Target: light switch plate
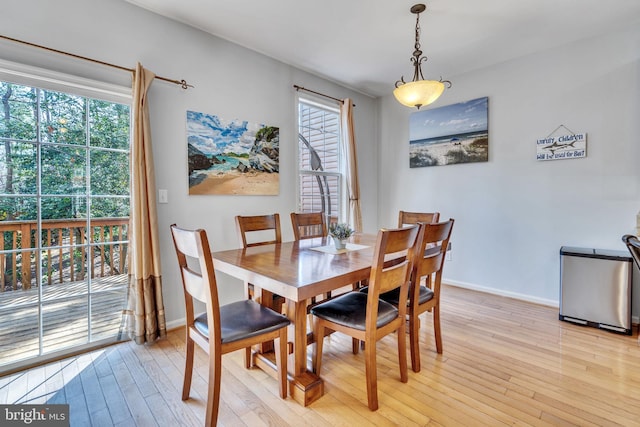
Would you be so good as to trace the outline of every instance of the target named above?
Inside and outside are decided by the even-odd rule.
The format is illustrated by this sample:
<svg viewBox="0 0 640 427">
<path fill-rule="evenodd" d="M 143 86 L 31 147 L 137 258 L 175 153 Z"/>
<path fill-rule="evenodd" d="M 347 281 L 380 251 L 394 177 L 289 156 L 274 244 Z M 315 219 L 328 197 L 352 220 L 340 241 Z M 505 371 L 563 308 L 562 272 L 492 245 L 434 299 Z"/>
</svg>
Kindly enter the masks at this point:
<svg viewBox="0 0 640 427">
<path fill-rule="evenodd" d="M 158 192 L 158 203 L 164 204 L 168 203 L 168 190 L 164 189 L 159 189 Z"/>
</svg>

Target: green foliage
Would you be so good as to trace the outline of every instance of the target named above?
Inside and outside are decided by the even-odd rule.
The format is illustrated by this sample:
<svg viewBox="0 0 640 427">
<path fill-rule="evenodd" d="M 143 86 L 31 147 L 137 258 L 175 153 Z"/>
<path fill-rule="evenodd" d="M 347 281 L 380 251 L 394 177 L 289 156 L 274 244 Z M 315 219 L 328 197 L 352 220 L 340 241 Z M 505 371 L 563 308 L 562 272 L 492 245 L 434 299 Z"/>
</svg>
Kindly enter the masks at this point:
<svg viewBox="0 0 640 427">
<path fill-rule="evenodd" d="M 464 149 L 458 148 L 450 150 L 446 153 L 447 160 L 447 164 L 478 162 L 486 161 L 488 156 L 488 138 L 485 137 L 481 138 L 477 138 Z"/>
<path fill-rule="evenodd" d="M 437 159 L 425 152 L 420 152 L 416 153 L 410 153 L 410 166 L 411 168 L 431 166 L 437 165 Z"/>
<path fill-rule="evenodd" d="M 471 147 L 482 149 L 487 149 L 488 145 L 488 137 L 482 137 L 481 138 L 477 138 L 470 144 L 470 148 Z"/>
<path fill-rule="evenodd" d="M 228 157 L 245 158 L 249 159 L 249 153 L 243 153 L 227 152 L 229 153 L 224 153 L 223 155 Z"/>
<path fill-rule="evenodd" d="M 91 217 L 129 216 L 129 156 L 130 106 L 65 93 L 45 90 L 4 82 L 0 83 L 0 183 L 0 221 L 17 220 L 35 220 L 37 216 L 37 171 L 38 147 L 40 147 L 40 163 L 41 215 L 43 219 L 83 218 L 87 216 L 88 208 L 86 200 L 90 197 Z"/>
<path fill-rule="evenodd" d="M 279 137 L 279 128 L 271 126 L 265 126 L 256 132 L 256 137 L 254 138 L 258 141 L 262 140 L 270 142 L 275 138 Z"/>
<path fill-rule="evenodd" d="M 130 117 L 130 108 L 126 105 L 97 100 L 90 100 L 89 106 L 90 110 L 90 145 L 93 147 L 100 147 L 127 150 L 129 149 Z"/>
<path fill-rule="evenodd" d="M 354 232 L 347 223 L 333 223 L 329 225 L 329 235 L 338 239 L 345 239 L 351 236 Z"/>
</svg>

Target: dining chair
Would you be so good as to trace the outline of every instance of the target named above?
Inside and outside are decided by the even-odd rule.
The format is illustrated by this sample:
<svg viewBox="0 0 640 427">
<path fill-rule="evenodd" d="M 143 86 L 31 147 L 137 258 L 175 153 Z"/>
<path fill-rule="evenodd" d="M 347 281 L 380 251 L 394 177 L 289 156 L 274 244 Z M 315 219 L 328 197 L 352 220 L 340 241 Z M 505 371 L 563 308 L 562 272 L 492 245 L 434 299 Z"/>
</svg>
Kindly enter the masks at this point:
<svg viewBox="0 0 640 427">
<path fill-rule="evenodd" d="M 310 212 L 300 213 L 292 212 L 290 215 L 295 240 L 301 240 L 322 237 L 326 237 L 328 233 L 325 216 L 324 212 Z M 330 291 L 324 294 L 324 299 L 328 299 L 332 297 Z M 316 297 L 311 297 L 311 303 L 312 305 L 316 303 Z"/>
<path fill-rule="evenodd" d="M 237 228 L 241 243 L 243 248 L 272 244 L 281 243 L 281 230 L 279 213 L 272 214 L 251 216 L 241 216 L 239 215 L 235 217 Z M 262 296 L 258 301 L 274 309 L 280 313 L 285 299 L 279 295 L 267 293 L 263 291 Z M 245 282 L 245 290 L 247 299 L 254 299 L 256 292 L 255 286 L 249 282 Z M 266 298 L 271 298 L 271 303 L 265 300 Z"/>
<path fill-rule="evenodd" d="M 323 212 L 303 213 L 299 213 L 291 212 L 291 218 L 292 226 L 294 233 L 295 240 L 309 239 L 311 238 L 326 237 L 328 234 L 328 229 L 327 218 Z M 355 282 L 351 286 L 351 290 L 356 290 L 367 284 L 365 283 Z M 338 224 L 338 217 L 334 216 L 329 216 L 329 224 Z M 324 294 L 326 300 L 336 293 L 330 291 Z M 312 304 L 315 304 L 315 296 L 312 300 Z"/>
<path fill-rule="evenodd" d="M 402 227 L 409 224 L 416 224 L 423 223 L 427 224 L 432 223 L 436 223 L 439 221 L 440 213 L 438 212 L 409 212 L 400 210 L 398 218 L 398 227 Z M 432 280 L 431 276 L 426 276 L 428 277 L 424 277 L 425 282 L 431 282 Z M 412 352 L 412 367 L 415 371 L 414 356 Z M 425 249 L 430 246 L 428 245 L 422 248 L 423 249 L 422 253 L 425 254 Z M 414 322 L 413 326 L 415 329 L 416 325 Z M 419 369 L 419 359 L 418 361 L 418 371 Z M 411 329 L 411 323 L 410 325 L 410 331 Z M 414 264 L 414 269 L 416 268 Z M 363 290 L 366 292 L 366 289 Z"/>
<path fill-rule="evenodd" d="M 241 216 L 239 215 L 235 217 L 238 230 L 243 248 L 277 243 L 281 243 L 281 230 L 279 213 L 274 214 L 250 216 Z"/>
<path fill-rule="evenodd" d="M 325 214 L 322 212 L 300 213 L 293 212 L 290 214 L 295 240 L 300 240 L 323 237 L 327 237 L 328 233 Z M 336 293 L 329 291 L 323 294 L 325 300 L 329 299 Z M 350 290 L 355 290 L 359 288 L 359 283 L 353 283 Z M 311 297 L 311 306 L 316 304 L 316 297 Z"/>
<path fill-rule="evenodd" d="M 216 424 L 218 413 L 222 370 L 221 363 L 222 355 L 240 349 L 245 349 L 245 365 L 250 368 L 250 354 L 252 345 L 274 340 L 279 344 L 275 352 L 280 396 L 284 399 L 287 395 L 287 327 L 291 322 L 284 316 L 251 300 L 244 300 L 220 306 L 213 262 L 206 232 L 202 229 L 188 230 L 180 228 L 173 224 L 171 230 L 183 285 L 186 310 L 186 357 L 182 395 L 182 401 L 189 399 L 194 363 L 194 342 L 210 355 L 205 425 L 211 426 Z M 205 303 L 207 309 L 204 313 L 196 315 L 194 311 L 194 299 Z"/>
<path fill-rule="evenodd" d="M 319 212 L 299 213 L 293 212 L 290 214 L 295 240 L 307 239 L 327 236 L 327 228 L 325 216 L 323 212 Z"/>
<path fill-rule="evenodd" d="M 365 365 L 368 406 L 371 411 L 378 410 L 376 350 L 377 341 L 396 331 L 401 382 L 405 383 L 408 379 L 406 351 L 406 304 L 415 242 L 418 231 L 418 225 L 405 228 L 389 230 L 383 229 L 378 232 L 369 281 L 369 294 L 354 291 L 319 304 L 311 309 L 313 316 L 313 333 L 315 340 L 313 359 L 313 371 L 320 376 L 323 342 L 326 329 L 346 334 L 365 343 Z M 390 291 L 399 288 L 400 304 L 395 306 L 379 299 L 380 294 Z"/>
<path fill-rule="evenodd" d="M 453 218 L 443 222 L 427 224 L 421 223 L 414 253 L 414 260 L 412 268 L 407 311 L 409 319 L 409 330 L 412 368 L 415 373 L 421 370 L 420 361 L 419 332 L 420 326 L 419 314 L 432 310 L 436 350 L 438 354 L 442 354 L 443 350 L 441 331 L 440 312 L 440 300 L 442 273 L 447 249 L 454 223 Z M 382 294 L 380 298 L 387 302 L 397 306 L 402 303 L 399 292 L 395 290 L 390 292 Z"/>
<path fill-rule="evenodd" d="M 416 212 L 407 212 L 400 210 L 398 218 L 398 227 L 402 227 L 406 225 L 422 223 L 427 223 L 438 222 L 440 216 L 439 212 L 428 213 Z"/>
</svg>

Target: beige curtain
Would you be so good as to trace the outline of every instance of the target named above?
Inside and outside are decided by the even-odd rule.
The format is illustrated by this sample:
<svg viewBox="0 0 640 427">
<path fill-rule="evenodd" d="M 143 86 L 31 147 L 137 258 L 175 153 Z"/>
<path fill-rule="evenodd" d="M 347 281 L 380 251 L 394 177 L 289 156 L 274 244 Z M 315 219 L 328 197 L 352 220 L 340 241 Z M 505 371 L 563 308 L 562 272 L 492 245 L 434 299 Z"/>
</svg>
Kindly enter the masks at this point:
<svg viewBox="0 0 640 427">
<path fill-rule="evenodd" d="M 362 220 L 359 196 L 359 190 L 355 135 L 353 120 L 353 107 L 351 98 L 347 98 L 343 100 L 340 110 L 341 128 L 342 135 L 341 139 L 346 161 L 346 181 L 349 197 L 348 223 L 358 232 L 362 231 Z"/>
<path fill-rule="evenodd" d="M 133 139 L 130 162 L 131 192 L 129 234 L 130 247 L 129 258 L 129 283 L 127 309 L 125 313 L 126 330 L 132 340 L 139 344 L 151 342 L 166 335 L 166 326 L 162 292 L 160 257 L 155 192 L 155 184 L 147 94 L 149 88 L 155 76 L 151 71 L 145 69 L 138 63 L 135 71 L 133 87 Z"/>
</svg>

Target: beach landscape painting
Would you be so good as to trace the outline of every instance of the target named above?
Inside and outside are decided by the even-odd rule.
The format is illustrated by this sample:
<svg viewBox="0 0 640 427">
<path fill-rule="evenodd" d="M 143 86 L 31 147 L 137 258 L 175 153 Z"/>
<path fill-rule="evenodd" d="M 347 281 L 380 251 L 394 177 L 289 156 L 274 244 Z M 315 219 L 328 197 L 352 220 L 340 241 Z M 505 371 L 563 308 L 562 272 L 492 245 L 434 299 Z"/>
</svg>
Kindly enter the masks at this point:
<svg viewBox="0 0 640 427">
<path fill-rule="evenodd" d="M 488 96 L 464 102 L 417 112 L 413 113 L 410 118 L 410 167 L 413 168 L 488 161 Z"/>
<path fill-rule="evenodd" d="M 189 195 L 277 195 L 279 191 L 279 128 L 240 120 L 226 120 L 218 116 L 187 110 L 187 134 Z"/>
</svg>

